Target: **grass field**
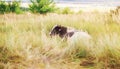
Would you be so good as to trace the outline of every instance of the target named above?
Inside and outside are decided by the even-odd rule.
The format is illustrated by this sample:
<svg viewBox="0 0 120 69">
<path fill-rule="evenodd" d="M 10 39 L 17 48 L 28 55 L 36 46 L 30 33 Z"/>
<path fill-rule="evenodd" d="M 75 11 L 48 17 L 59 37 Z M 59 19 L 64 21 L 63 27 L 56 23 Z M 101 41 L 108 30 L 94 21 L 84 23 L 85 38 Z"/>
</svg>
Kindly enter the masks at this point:
<svg viewBox="0 0 120 69">
<path fill-rule="evenodd" d="M 71 14 L 48 14 L 44 15 L 36 14 L 18 14 L 20 15 L 12 14 L 8 14 L 0 15 L 0 69 L 119 69 L 120 67 L 120 15 L 116 15 L 110 16 L 110 14 L 109 13 L 105 13 L 93 12 L 95 13 L 91 13 Z M 68 41 L 61 42 L 62 39 L 58 37 L 50 38 L 49 33 L 52 27 L 56 24 L 73 27 L 76 29 L 86 31 L 92 36 L 92 40 L 88 43 L 86 41 L 86 44 L 79 43 L 73 46 L 69 45 L 70 44 L 66 42 Z"/>
</svg>

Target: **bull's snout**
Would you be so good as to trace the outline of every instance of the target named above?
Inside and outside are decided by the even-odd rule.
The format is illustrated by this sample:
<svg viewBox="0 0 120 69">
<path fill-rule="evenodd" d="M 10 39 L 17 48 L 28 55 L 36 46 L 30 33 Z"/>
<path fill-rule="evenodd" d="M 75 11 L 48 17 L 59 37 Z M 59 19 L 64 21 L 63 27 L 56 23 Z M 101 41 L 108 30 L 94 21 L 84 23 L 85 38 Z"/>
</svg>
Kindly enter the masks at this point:
<svg viewBox="0 0 120 69">
<path fill-rule="evenodd" d="M 51 32 L 50 31 L 49 35 L 52 36 Z"/>
<path fill-rule="evenodd" d="M 54 34 L 52 34 L 51 31 L 49 34 L 51 38 Z"/>
</svg>

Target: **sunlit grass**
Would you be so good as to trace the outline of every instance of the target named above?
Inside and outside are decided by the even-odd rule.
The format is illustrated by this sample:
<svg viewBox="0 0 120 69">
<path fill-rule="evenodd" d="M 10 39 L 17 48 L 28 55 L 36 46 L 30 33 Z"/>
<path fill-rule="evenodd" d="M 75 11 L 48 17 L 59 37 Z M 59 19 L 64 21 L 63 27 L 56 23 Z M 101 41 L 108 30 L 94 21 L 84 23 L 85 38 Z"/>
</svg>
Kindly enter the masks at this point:
<svg viewBox="0 0 120 69">
<path fill-rule="evenodd" d="M 0 15 L 0 68 L 11 69 L 17 68 L 18 69 L 26 69 L 30 68 L 37 69 L 57 69 L 89 69 L 114 68 L 119 68 L 120 62 L 120 34 L 120 20 L 120 16 L 115 16 L 111 17 L 108 13 L 82 13 L 78 14 L 48 14 L 44 15 L 36 14 L 23 14 L 25 15 L 8 14 Z M 92 37 L 91 41 L 89 42 L 86 41 L 84 44 L 81 42 L 77 42 L 76 44 L 72 45 L 67 41 L 63 41 L 62 39 L 57 36 L 52 38 L 48 35 L 52 27 L 57 24 L 65 26 L 69 26 L 79 30 L 82 30 L 88 32 Z"/>
</svg>

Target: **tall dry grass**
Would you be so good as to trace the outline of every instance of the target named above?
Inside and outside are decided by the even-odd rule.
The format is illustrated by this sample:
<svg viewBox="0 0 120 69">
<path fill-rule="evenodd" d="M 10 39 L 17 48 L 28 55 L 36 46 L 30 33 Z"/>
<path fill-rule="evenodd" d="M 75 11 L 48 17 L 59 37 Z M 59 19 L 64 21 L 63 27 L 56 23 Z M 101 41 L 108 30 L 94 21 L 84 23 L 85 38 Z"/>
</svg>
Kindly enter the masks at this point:
<svg viewBox="0 0 120 69">
<path fill-rule="evenodd" d="M 44 15 L 32 14 L 23 14 L 25 15 L 8 14 L 0 15 L 0 68 L 3 69 L 103 69 L 119 69 L 120 63 L 120 35 L 120 16 L 118 15 L 110 16 L 109 13 L 83 13 L 79 14 L 51 14 Z M 63 43 L 62 39 L 57 36 L 52 38 L 48 35 L 52 27 L 57 24 L 73 27 L 79 30 L 87 31 L 92 37 L 91 41 L 84 44 L 80 42 L 75 44 L 76 45 L 71 45 L 65 41 Z"/>
</svg>

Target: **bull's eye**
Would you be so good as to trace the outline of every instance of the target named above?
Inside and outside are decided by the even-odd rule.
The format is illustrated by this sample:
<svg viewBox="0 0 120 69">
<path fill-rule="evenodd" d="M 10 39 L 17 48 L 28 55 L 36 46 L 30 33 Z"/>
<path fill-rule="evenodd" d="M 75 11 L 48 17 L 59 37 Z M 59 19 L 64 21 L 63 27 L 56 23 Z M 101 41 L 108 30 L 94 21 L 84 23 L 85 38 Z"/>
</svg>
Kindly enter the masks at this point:
<svg viewBox="0 0 120 69">
<path fill-rule="evenodd" d="M 61 31 L 61 29 L 57 30 L 60 31 Z"/>
</svg>

